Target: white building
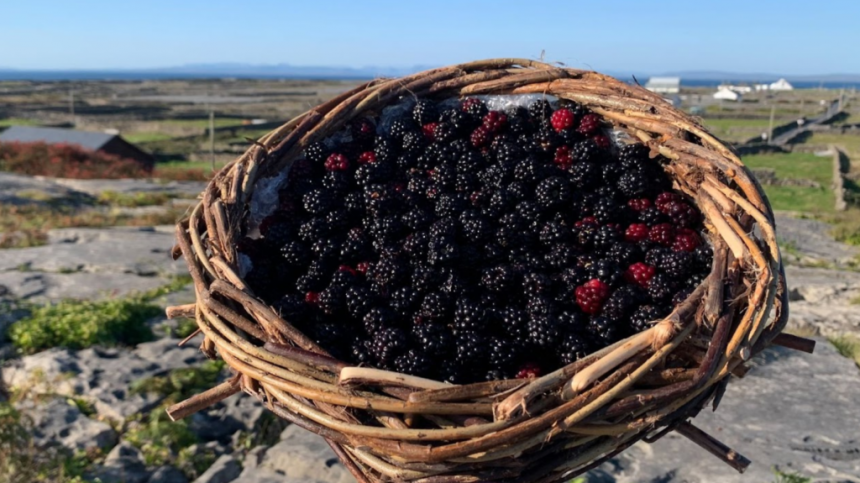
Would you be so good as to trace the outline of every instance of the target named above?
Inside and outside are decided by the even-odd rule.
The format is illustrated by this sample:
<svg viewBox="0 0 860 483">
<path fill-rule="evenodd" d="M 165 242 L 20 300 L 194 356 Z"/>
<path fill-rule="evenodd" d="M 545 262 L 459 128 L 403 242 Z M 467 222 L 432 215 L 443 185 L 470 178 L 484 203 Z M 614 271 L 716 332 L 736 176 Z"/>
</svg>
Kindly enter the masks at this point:
<svg viewBox="0 0 860 483">
<path fill-rule="evenodd" d="M 722 85 L 717 88 L 726 88 L 731 90 L 742 94 L 744 93 L 748 93 L 752 92 L 753 88 L 747 85 Z"/>
<path fill-rule="evenodd" d="M 769 90 L 769 84 L 755 84 L 754 87 L 755 91 L 765 91 Z"/>
<path fill-rule="evenodd" d="M 680 92 L 680 77 L 650 77 L 646 84 L 645 88 L 653 92 L 663 94 L 676 94 Z"/>
<path fill-rule="evenodd" d="M 713 94 L 714 99 L 731 101 L 738 102 L 742 101 L 742 94 L 734 90 L 730 89 L 726 86 L 719 86 L 717 92 Z"/>
<path fill-rule="evenodd" d="M 777 81 L 769 85 L 769 89 L 773 91 L 788 91 L 793 90 L 793 86 L 787 81 L 783 77 Z"/>
</svg>

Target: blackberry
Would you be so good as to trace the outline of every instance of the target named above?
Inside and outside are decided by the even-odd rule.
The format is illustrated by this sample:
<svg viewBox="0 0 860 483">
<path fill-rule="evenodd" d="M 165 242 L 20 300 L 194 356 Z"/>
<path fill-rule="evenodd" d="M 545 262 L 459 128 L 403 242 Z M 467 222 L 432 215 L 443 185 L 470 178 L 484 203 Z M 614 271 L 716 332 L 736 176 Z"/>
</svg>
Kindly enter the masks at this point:
<svg viewBox="0 0 860 483">
<path fill-rule="evenodd" d="M 421 154 L 427 145 L 427 139 L 421 132 L 415 131 L 409 131 L 404 134 L 401 139 L 401 147 L 403 152 L 406 153 L 416 155 Z"/>
<path fill-rule="evenodd" d="M 354 319 L 363 319 L 365 315 L 369 312 L 371 308 L 376 302 L 376 301 L 370 291 L 365 287 L 355 285 L 348 288 L 345 294 L 345 301 L 348 312 Z"/>
<path fill-rule="evenodd" d="M 545 209 L 562 206 L 571 199 L 571 190 L 569 185 L 563 177 L 553 176 L 545 179 L 538 184 L 535 190 L 535 198 L 538 204 Z"/>
<path fill-rule="evenodd" d="M 378 162 L 369 165 L 385 165 L 395 162 L 398 152 L 392 139 L 382 136 L 377 136 L 374 141 L 374 147 L 373 152 Z"/>
<path fill-rule="evenodd" d="M 380 184 L 367 185 L 364 189 L 364 195 L 367 212 L 374 216 L 383 216 L 389 214 L 396 214 L 402 207 L 398 199 L 397 193 L 388 185 Z"/>
<path fill-rule="evenodd" d="M 566 333 L 558 350 L 559 358 L 564 366 L 572 363 L 587 356 L 591 351 L 590 345 L 587 339 L 577 333 Z"/>
<path fill-rule="evenodd" d="M 471 173 L 458 173 L 455 178 L 454 189 L 460 193 L 470 194 L 480 186 L 476 175 Z"/>
<path fill-rule="evenodd" d="M 316 189 L 309 192 L 303 196 L 303 206 L 307 212 L 313 215 L 323 215 L 332 208 L 335 204 L 336 199 L 332 191 L 321 189 Z"/>
<path fill-rule="evenodd" d="M 396 358 L 394 362 L 394 367 L 396 371 L 400 373 L 421 376 L 426 376 L 431 373 L 433 361 L 424 352 L 418 349 L 410 349 Z"/>
<path fill-rule="evenodd" d="M 499 226 L 495 234 L 497 243 L 506 248 L 517 247 L 527 245 L 533 237 L 526 229 L 527 225 L 525 221 L 515 213 L 505 213 L 498 222 Z"/>
<path fill-rule="evenodd" d="M 584 267 L 575 266 L 573 267 L 568 267 L 563 269 L 560 276 L 561 280 L 565 285 L 569 293 L 570 292 L 574 291 L 577 287 L 586 283 L 591 277 L 591 271 Z"/>
<path fill-rule="evenodd" d="M 656 267 L 662 264 L 663 257 L 670 253 L 670 249 L 660 246 L 655 246 L 646 252 L 644 260 L 646 264 Z"/>
<path fill-rule="evenodd" d="M 634 244 L 622 242 L 616 242 L 606 251 L 607 258 L 611 259 L 621 266 L 628 266 L 636 262 L 641 260 L 644 256 L 640 247 Z"/>
<path fill-rule="evenodd" d="M 479 331 L 483 330 L 486 324 L 486 320 L 484 311 L 480 304 L 468 299 L 462 298 L 457 301 L 454 313 L 454 320 L 453 327 L 458 331 Z"/>
<path fill-rule="evenodd" d="M 542 244 L 551 246 L 556 243 L 563 243 L 571 241 L 572 237 L 572 233 L 569 227 L 561 222 L 554 220 L 550 220 L 540 224 L 537 220 L 534 227 L 539 227 L 539 239 Z"/>
<path fill-rule="evenodd" d="M 482 215 L 476 210 L 466 210 L 460 215 L 459 219 L 461 226 L 461 231 L 464 238 L 471 243 L 478 243 L 485 239 L 490 234 L 491 224 L 487 218 Z"/>
<path fill-rule="evenodd" d="M 441 319 L 447 316 L 450 312 L 451 299 L 448 295 L 442 292 L 429 292 L 424 297 L 420 309 L 420 316 L 432 319 Z"/>
<path fill-rule="evenodd" d="M 430 228 L 430 236 L 434 239 L 451 239 L 455 237 L 457 233 L 457 224 L 455 220 L 449 217 L 450 218 L 442 218 L 435 221 Z"/>
<path fill-rule="evenodd" d="M 505 187 L 500 187 L 491 194 L 487 205 L 483 211 L 484 214 L 492 218 L 496 218 L 510 211 L 517 201 L 513 194 Z"/>
<path fill-rule="evenodd" d="M 642 302 L 644 298 L 643 292 L 636 286 L 627 285 L 618 289 L 611 294 L 604 304 L 602 309 L 601 314 L 610 320 L 617 323 L 628 317 Z"/>
<path fill-rule="evenodd" d="M 515 180 L 522 183 L 529 184 L 537 183 L 543 179 L 546 171 L 543 165 L 534 156 L 527 156 L 519 159 L 515 166 L 513 175 Z"/>
<path fill-rule="evenodd" d="M 453 271 L 448 273 L 443 282 L 439 286 L 440 290 L 452 297 L 458 297 L 466 295 L 472 295 L 475 290 L 463 277 L 456 272 Z M 475 248 L 473 247 L 463 247 L 466 248 Z M 477 253 L 473 256 L 478 257 Z"/>
<path fill-rule="evenodd" d="M 400 238 L 404 232 L 406 228 L 398 216 L 394 215 L 390 216 L 385 216 L 374 219 L 369 228 L 370 235 L 376 240 L 386 243 L 394 241 Z"/>
<path fill-rule="evenodd" d="M 604 345 L 609 345 L 615 342 L 618 338 L 619 334 L 616 325 L 606 317 L 598 316 L 592 318 L 587 328 L 588 332 L 595 338 L 599 340 Z"/>
<path fill-rule="evenodd" d="M 476 174 L 486 167 L 486 160 L 477 152 L 471 149 L 460 154 L 457 159 L 456 166 L 459 173 L 465 173 Z"/>
<path fill-rule="evenodd" d="M 417 345 L 425 351 L 428 355 L 439 358 L 443 357 L 451 352 L 453 347 L 454 337 L 450 330 L 444 325 L 436 323 L 424 323 L 414 325 L 412 329 L 413 336 Z"/>
<path fill-rule="evenodd" d="M 620 148 L 618 156 L 622 168 L 626 171 L 634 171 L 644 169 L 649 161 L 649 149 L 647 146 L 640 144 L 629 144 Z"/>
<path fill-rule="evenodd" d="M 547 315 L 550 313 L 551 303 L 547 297 L 543 296 L 532 296 L 527 299 L 526 307 L 526 311 L 530 316 Z"/>
<path fill-rule="evenodd" d="M 546 274 L 536 272 L 532 273 L 528 273 L 524 275 L 522 284 L 524 293 L 527 295 L 534 296 L 545 294 L 551 290 L 552 284 L 551 280 Z"/>
<path fill-rule="evenodd" d="M 347 227 L 349 221 L 349 217 L 346 210 L 337 208 L 330 211 L 324 216 L 330 232 L 340 233 Z"/>
<path fill-rule="evenodd" d="M 388 131 L 389 135 L 396 141 L 402 141 L 403 137 L 408 133 L 418 131 L 418 127 L 412 119 L 404 118 L 400 118 L 392 121 Z"/>
<path fill-rule="evenodd" d="M 517 203 L 516 208 L 516 213 L 526 220 L 536 220 L 539 216 L 541 212 L 541 208 L 535 202 L 527 200 Z"/>
<path fill-rule="evenodd" d="M 668 301 L 678 288 L 678 283 L 666 274 L 658 273 L 649 282 L 647 290 L 649 295 L 655 302 L 662 303 Z"/>
<path fill-rule="evenodd" d="M 318 305 L 323 312 L 330 315 L 340 311 L 345 307 L 346 288 L 338 286 L 331 285 L 319 293 L 318 301 Z"/>
<path fill-rule="evenodd" d="M 600 197 L 592 208 L 593 215 L 600 224 L 617 222 L 621 217 L 622 211 L 622 207 L 612 199 L 607 197 Z"/>
<path fill-rule="evenodd" d="M 415 308 L 419 299 L 419 294 L 409 286 L 401 286 L 390 293 L 389 306 L 398 314 L 402 316 L 406 316 L 412 312 Z"/>
<path fill-rule="evenodd" d="M 686 252 L 668 251 L 664 253 L 656 267 L 665 273 L 670 277 L 674 279 L 684 279 L 692 271 L 694 259 L 692 254 Z"/>
<path fill-rule="evenodd" d="M 693 251 L 693 254 L 696 270 L 710 270 L 713 262 L 713 249 L 708 245 L 702 244 Z"/>
<path fill-rule="evenodd" d="M 518 340 L 524 339 L 528 333 L 528 327 L 529 317 L 524 311 L 514 307 L 510 306 L 500 311 L 502 331 L 513 339 Z"/>
<path fill-rule="evenodd" d="M 275 309 L 281 317 L 291 323 L 302 322 L 309 313 L 309 308 L 304 300 L 304 296 L 297 294 L 288 294 L 279 299 L 275 305 Z"/>
<path fill-rule="evenodd" d="M 340 242 L 338 240 L 330 238 L 319 238 L 312 244 L 311 249 L 318 259 L 332 263 L 338 260 Z"/>
<path fill-rule="evenodd" d="M 506 265 L 501 265 L 489 268 L 488 268 L 483 271 L 480 284 L 485 288 L 491 292 L 500 293 L 512 287 L 514 283 L 515 274 L 512 268 Z"/>
<path fill-rule="evenodd" d="M 414 231 L 427 229 L 434 220 L 434 216 L 430 213 L 418 207 L 415 207 L 401 215 L 401 221 L 405 226 Z"/>
<path fill-rule="evenodd" d="M 688 288 L 683 288 L 672 296 L 671 305 L 676 306 L 682 303 L 691 295 L 693 291 L 693 287 L 686 287 Z"/>
<path fill-rule="evenodd" d="M 323 289 L 329 280 L 330 268 L 326 266 L 326 264 L 318 260 L 310 262 L 306 273 L 296 279 L 296 285 L 297 289 L 302 292 L 308 292 L 310 291 L 317 292 Z"/>
<path fill-rule="evenodd" d="M 491 337 L 488 344 L 489 350 L 489 365 L 496 370 L 509 370 L 517 363 L 521 353 L 521 346 L 517 341 L 513 341 L 505 338 L 497 337 Z"/>
<path fill-rule="evenodd" d="M 604 225 L 598 227 L 594 234 L 592 242 L 595 248 L 600 251 L 603 252 L 607 250 L 622 239 L 622 235 L 617 230 L 614 226 L 608 225 Z"/>
<path fill-rule="evenodd" d="M 384 367 L 390 367 L 396 357 L 402 353 L 406 348 L 407 342 L 404 333 L 399 329 L 391 327 L 382 327 L 373 333 L 370 346 L 370 351 L 373 357 Z"/>
<path fill-rule="evenodd" d="M 347 236 L 340 248 L 340 260 L 347 263 L 359 262 L 365 260 L 369 255 L 371 248 L 370 240 L 361 228 L 352 228 L 347 234 Z"/>
<path fill-rule="evenodd" d="M 570 171 L 571 175 L 571 179 L 577 187 L 585 189 L 593 187 L 598 181 L 600 175 L 597 164 L 590 162 L 576 162 L 571 167 Z"/>
<path fill-rule="evenodd" d="M 532 138 L 532 145 L 530 151 L 532 152 L 548 154 L 554 153 L 563 141 L 559 135 L 549 126 L 543 126 L 535 132 Z"/>
<path fill-rule="evenodd" d="M 308 263 L 309 251 L 305 245 L 297 241 L 291 241 L 283 245 L 279 251 L 282 259 L 288 266 L 295 267 L 300 267 L 304 266 Z"/>
<path fill-rule="evenodd" d="M 528 111 L 529 115 L 537 120 L 545 120 L 550 118 L 553 112 L 549 102 L 544 99 L 539 100 L 535 101 L 528 106 Z"/>
<path fill-rule="evenodd" d="M 598 279 L 611 287 L 617 287 L 623 280 L 623 271 L 620 265 L 613 260 L 607 259 L 602 259 L 595 262 L 591 269 L 593 278 Z"/>
<path fill-rule="evenodd" d="M 571 153 L 575 161 L 580 162 L 588 162 L 592 163 L 600 161 L 602 157 L 602 151 L 592 139 L 586 139 L 575 143 L 572 147 Z"/>
<path fill-rule="evenodd" d="M 440 272 L 432 268 L 420 265 L 414 268 L 411 279 L 411 285 L 414 290 L 419 293 L 427 293 L 437 288 L 442 280 L 442 276 Z"/>
<path fill-rule="evenodd" d="M 359 215 L 363 214 L 364 208 L 364 202 L 363 198 L 362 193 L 356 191 L 352 191 L 345 194 L 343 204 L 345 209 L 349 215 Z"/>
<path fill-rule="evenodd" d="M 369 343 L 370 341 L 362 339 L 357 339 L 352 343 L 351 350 L 351 360 L 358 364 L 369 364 L 372 362 L 369 347 Z"/>
<path fill-rule="evenodd" d="M 630 316 L 629 323 L 630 329 L 634 332 L 640 332 L 650 327 L 653 322 L 661 319 L 665 315 L 663 311 L 652 305 L 645 305 L 640 307 Z"/>
<path fill-rule="evenodd" d="M 481 366 L 486 362 L 486 358 L 488 354 L 488 342 L 485 336 L 475 332 L 461 331 L 456 334 L 454 338 L 455 349 L 454 351 L 456 360 L 463 366 L 470 365 Z"/>
<path fill-rule="evenodd" d="M 305 147 L 304 152 L 304 157 L 313 163 L 321 166 L 325 161 L 329 154 L 329 151 L 323 142 L 314 142 Z"/>
<path fill-rule="evenodd" d="M 686 281 L 686 285 L 691 288 L 695 288 L 705 281 L 709 274 L 706 272 L 696 272 L 690 276 Z"/>
<path fill-rule="evenodd" d="M 575 309 L 566 310 L 558 314 L 557 318 L 559 329 L 563 333 L 578 333 L 584 330 L 589 323 L 589 319 L 587 315 Z"/>
<path fill-rule="evenodd" d="M 649 185 L 649 179 L 642 171 L 636 170 L 627 171 L 620 175 L 617 182 L 617 187 L 623 194 L 629 198 L 635 198 L 648 195 L 651 191 Z"/>
<path fill-rule="evenodd" d="M 700 220 L 700 214 L 698 210 L 689 204 L 681 202 L 677 202 L 675 203 L 670 203 L 667 208 L 666 213 L 674 224 L 682 228 L 690 228 L 698 224 Z"/>
<path fill-rule="evenodd" d="M 602 187 L 611 188 L 617 182 L 619 178 L 624 172 L 623 168 L 621 167 L 619 163 L 613 162 L 608 162 L 603 165 L 601 169 L 603 182 L 606 184 Z"/>
<path fill-rule="evenodd" d="M 447 217 L 456 218 L 467 208 L 469 204 L 466 196 L 461 193 L 442 193 L 438 198 L 435 209 L 437 217 Z"/>
<path fill-rule="evenodd" d="M 528 341 L 537 346 L 543 348 L 550 348 L 556 345 L 560 336 L 557 319 L 553 316 L 549 315 L 531 315 L 527 324 Z"/>
<path fill-rule="evenodd" d="M 335 323 L 325 322 L 314 326 L 312 330 L 312 336 L 314 341 L 336 358 L 343 359 L 346 352 L 345 344 L 351 339 L 349 328 L 343 325 Z"/>
<path fill-rule="evenodd" d="M 427 260 L 429 264 L 436 267 L 440 267 L 450 265 L 457 261 L 459 254 L 459 247 L 453 237 L 441 237 L 439 238 L 431 238 L 430 242 L 427 249 Z"/>
<path fill-rule="evenodd" d="M 373 281 L 382 286 L 391 287 L 408 275 L 408 265 L 402 260 L 393 256 L 383 256 L 376 262 L 370 264 L 367 275 L 368 279 Z"/>
<path fill-rule="evenodd" d="M 296 231 L 296 222 L 293 220 L 277 214 L 268 217 L 263 220 L 260 225 L 260 230 L 266 242 L 270 247 L 275 248 L 282 246 L 291 239 Z"/>
<path fill-rule="evenodd" d="M 571 265 L 577 254 L 576 248 L 569 244 L 565 243 L 557 243 L 552 245 L 549 251 L 544 258 L 548 265 L 558 270 L 562 269 Z"/>
<path fill-rule="evenodd" d="M 473 118 L 468 114 L 459 109 L 452 109 L 445 109 L 440 115 L 440 121 L 439 126 L 445 125 L 454 137 L 459 134 L 463 134 L 475 125 Z M 436 141 L 443 142 L 449 139 L 448 137 L 440 137 L 439 133 L 435 133 Z M 437 132 L 439 128 L 437 125 Z"/>
<path fill-rule="evenodd" d="M 413 119 L 421 126 L 437 121 L 439 117 L 438 109 L 436 103 L 427 99 L 419 99 L 413 109 L 412 112 Z"/>
</svg>

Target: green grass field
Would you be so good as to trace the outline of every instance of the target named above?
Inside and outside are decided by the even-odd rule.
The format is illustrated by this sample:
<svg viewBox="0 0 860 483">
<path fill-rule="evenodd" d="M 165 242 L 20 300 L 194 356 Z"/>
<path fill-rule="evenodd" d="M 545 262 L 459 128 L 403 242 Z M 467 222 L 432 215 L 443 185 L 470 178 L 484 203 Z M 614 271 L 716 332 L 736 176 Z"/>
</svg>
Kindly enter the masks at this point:
<svg viewBox="0 0 860 483">
<path fill-rule="evenodd" d="M 705 118 L 703 121 L 707 129 L 719 138 L 732 141 L 741 141 L 760 134 L 768 129 L 769 123 L 769 119 L 736 119 L 732 118 L 718 119 L 711 119 Z M 775 120 L 775 126 L 785 122 L 784 120 Z"/>
<path fill-rule="evenodd" d="M 814 132 L 810 138 L 806 142 L 806 144 L 813 145 L 826 145 L 833 144 L 843 149 L 852 160 L 852 164 L 856 165 L 860 163 L 860 136 L 854 135 L 848 135 Z"/>
<path fill-rule="evenodd" d="M 813 188 L 789 186 L 764 186 L 765 191 L 775 210 L 796 211 L 801 211 L 813 213 L 828 213 L 834 210 L 835 198 L 830 188 L 832 181 L 832 160 L 829 156 L 819 157 L 809 153 L 787 153 L 783 154 L 751 155 L 743 158 L 743 162 L 750 168 L 769 168 L 774 169 L 778 178 L 810 179 L 817 182 L 823 187 L 819 188 Z"/>
<path fill-rule="evenodd" d="M 6 118 L 4 119 L 0 119 L 0 127 L 7 127 L 17 125 L 30 126 L 34 126 L 40 124 L 36 121 L 31 119 L 19 118 Z"/>
</svg>

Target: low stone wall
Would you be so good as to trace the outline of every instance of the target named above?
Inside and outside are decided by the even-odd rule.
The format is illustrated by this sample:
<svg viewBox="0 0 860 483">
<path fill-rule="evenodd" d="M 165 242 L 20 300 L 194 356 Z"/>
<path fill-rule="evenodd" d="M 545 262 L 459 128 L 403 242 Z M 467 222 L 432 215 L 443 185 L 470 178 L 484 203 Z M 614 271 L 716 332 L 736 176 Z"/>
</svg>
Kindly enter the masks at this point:
<svg viewBox="0 0 860 483">
<path fill-rule="evenodd" d="M 808 179 L 786 178 L 778 178 L 775 173 L 775 170 L 770 168 L 755 168 L 750 170 L 762 186 L 763 185 L 780 186 L 793 186 L 813 188 L 821 188 L 820 183 Z"/>
<path fill-rule="evenodd" d="M 847 203 L 845 195 L 845 175 L 848 171 L 849 167 L 849 159 L 842 151 L 835 146 L 831 146 L 833 153 L 833 187 L 835 198 L 835 207 L 836 211 L 845 211 L 847 208 Z"/>
</svg>

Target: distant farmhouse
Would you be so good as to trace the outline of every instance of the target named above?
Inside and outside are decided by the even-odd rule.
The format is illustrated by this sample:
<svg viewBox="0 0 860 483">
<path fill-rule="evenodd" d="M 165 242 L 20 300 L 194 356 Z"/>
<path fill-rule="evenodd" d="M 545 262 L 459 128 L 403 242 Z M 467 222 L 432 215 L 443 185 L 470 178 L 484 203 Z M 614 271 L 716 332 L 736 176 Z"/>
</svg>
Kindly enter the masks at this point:
<svg viewBox="0 0 860 483">
<path fill-rule="evenodd" d="M 722 85 L 718 87 L 718 91 L 712 95 L 714 99 L 731 101 L 738 102 L 742 101 L 742 93 L 737 91 L 727 86 Z"/>
<path fill-rule="evenodd" d="M 69 129 L 22 126 L 13 126 L 0 133 L 0 143 L 5 142 L 9 143 L 13 142 L 28 143 L 40 142 L 48 144 L 70 144 L 77 145 L 87 150 L 96 151 L 136 161 L 146 168 L 152 168 L 155 160 L 153 156 L 143 151 L 116 134 L 82 131 Z"/>
<path fill-rule="evenodd" d="M 653 92 L 663 94 L 676 94 L 680 92 L 680 77 L 650 77 L 646 84 L 645 88 Z"/>
<path fill-rule="evenodd" d="M 755 84 L 754 88 L 757 91 L 789 91 L 793 90 L 793 87 L 786 79 L 782 78 L 777 81 L 773 83 L 769 84 Z"/>
</svg>

